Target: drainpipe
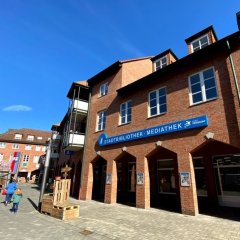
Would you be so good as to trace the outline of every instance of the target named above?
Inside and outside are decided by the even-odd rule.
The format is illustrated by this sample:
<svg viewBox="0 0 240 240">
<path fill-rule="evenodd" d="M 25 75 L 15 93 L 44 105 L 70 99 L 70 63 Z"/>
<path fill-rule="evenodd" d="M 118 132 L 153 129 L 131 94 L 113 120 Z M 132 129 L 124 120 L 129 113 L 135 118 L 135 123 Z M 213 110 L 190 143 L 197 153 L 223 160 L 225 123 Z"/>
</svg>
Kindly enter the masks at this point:
<svg viewBox="0 0 240 240">
<path fill-rule="evenodd" d="M 240 104 L 240 93 L 239 89 L 238 80 L 236 75 L 235 68 L 232 57 L 230 45 L 228 40 L 226 40 L 226 43 L 229 50 L 229 58 L 232 71 L 234 79 L 234 81 L 237 93 L 238 100 L 239 106 Z"/>
<path fill-rule="evenodd" d="M 82 167 L 81 174 L 80 185 L 79 200 L 80 198 L 80 194 L 82 186 L 82 182 L 84 171 L 84 167 L 85 159 L 87 159 L 86 152 L 86 138 L 88 135 L 88 131 L 90 119 L 90 108 L 91 96 L 91 92 L 90 90 L 88 104 L 87 120 L 86 127 L 85 136 L 84 147 L 83 152 Z"/>
</svg>

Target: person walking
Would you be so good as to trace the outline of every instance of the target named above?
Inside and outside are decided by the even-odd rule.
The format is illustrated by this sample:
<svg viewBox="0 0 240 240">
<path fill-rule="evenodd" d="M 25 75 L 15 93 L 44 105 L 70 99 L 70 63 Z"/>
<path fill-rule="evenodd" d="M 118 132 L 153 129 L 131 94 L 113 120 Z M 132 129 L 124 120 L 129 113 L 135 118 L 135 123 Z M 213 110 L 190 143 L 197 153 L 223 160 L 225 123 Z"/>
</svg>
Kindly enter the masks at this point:
<svg viewBox="0 0 240 240">
<path fill-rule="evenodd" d="M 9 205 L 10 203 L 15 190 L 17 189 L 17 186 L 15 180 L 11 178 L 9 182 L 6 187 L 6 192 L 7 190 L 6 194 L 5 203 L 4 203 L 6 207 L 8 203 Z"/>
<path fill-rule="evenodd" d="M 18 188 L 15 192 L 13 196 L 13 205 L 11 210 L 10 211 L 14 212 L 12 213 L 17 213 L 20 201 L 23 196 L 21 188 Z"/>
</svg>

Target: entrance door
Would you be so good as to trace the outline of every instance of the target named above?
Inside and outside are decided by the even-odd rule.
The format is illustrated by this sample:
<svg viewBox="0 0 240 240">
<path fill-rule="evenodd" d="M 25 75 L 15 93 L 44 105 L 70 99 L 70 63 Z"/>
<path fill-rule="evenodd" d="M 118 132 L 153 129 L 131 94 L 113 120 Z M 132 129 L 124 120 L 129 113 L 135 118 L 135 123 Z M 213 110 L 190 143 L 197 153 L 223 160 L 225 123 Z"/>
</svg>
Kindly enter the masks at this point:
<svg viewBox="0 0 240 240">
<path fill-rule="evenodd" d="M 217 186 L 218 196 L 218 201 L 220 206 L 236 207 L 240 207 L 240 155 L 230 155 L 226 156 L 214 157 L 213 162 Z"/>
</svg>

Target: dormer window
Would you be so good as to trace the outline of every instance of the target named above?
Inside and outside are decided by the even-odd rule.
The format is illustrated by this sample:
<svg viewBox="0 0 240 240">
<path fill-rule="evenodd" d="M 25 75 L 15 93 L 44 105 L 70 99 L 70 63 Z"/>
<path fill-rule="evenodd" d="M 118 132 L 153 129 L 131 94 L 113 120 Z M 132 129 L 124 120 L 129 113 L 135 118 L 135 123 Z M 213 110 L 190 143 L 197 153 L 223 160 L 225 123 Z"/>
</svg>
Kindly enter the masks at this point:
<svg viewBox="0 0 240 240">
<path fill-rule="evenodd" d="M 209 45 L 209 40 L 208 35 L 205 35 L 196 40 L 192 42 L 191 43 L 192 48 L 192 52 L 195 52 Z"/>
<path fill-rule="evenodd" d="M 165 56 L 161 58 L 155 61 L 154 60 L 155 71 L 157 71 L 161 69 L 162 69 L 162 68 L 167 66 L 167 57 Z"/>
<path fill-rule="evenodd" d="M 28 135 L 27 138 L 28 141 L 33 141 L 34 140 L 34 136 L 32 135 Z"/>
<path fill-rule="evenodd" d="M 15 139 L 17 140 L 21 140 L 22 138 L 22 134 L 15 134 Z"/>
<path fill-rule="evenodd" d="M 106 95 L 107 95 L 108 91 L 108 83 L 105 83 L 101 85 L 99 91 L 99 97 Z"/>
</svg>

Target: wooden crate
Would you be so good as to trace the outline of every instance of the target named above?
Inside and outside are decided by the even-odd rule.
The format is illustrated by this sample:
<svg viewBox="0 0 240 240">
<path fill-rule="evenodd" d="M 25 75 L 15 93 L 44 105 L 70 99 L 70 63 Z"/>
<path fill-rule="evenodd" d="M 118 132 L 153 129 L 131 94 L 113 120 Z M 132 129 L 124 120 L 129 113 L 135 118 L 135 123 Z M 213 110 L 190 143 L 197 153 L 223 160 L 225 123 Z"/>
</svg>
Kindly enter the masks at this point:
<svg viewBox="0 0 240 240">
<path fill-rule="evenodd" d="M 54 205 L 53 207 L 51 216 L 62 220 L 66 220 L 73 219 L 79 217 L 79 205 L 69 204 L 67 205 Z"/>
<path fill-rule="evenodd" d="M 68 203 L 69 199 L 70 189 L 71 183 L 71 179 L 62 179 L 60 180 L 56 180 L 54 181 L 53 194 L 54 197 L 53 202 L 54 205 L 59 205 Z"/>
<path fill-rule="evenodd" d="M 53 194 L 44 194 L 42 199 L 41 212 L 42 213 L 51 215 L 52 214 L 53 206 Z"/>
</svg>

